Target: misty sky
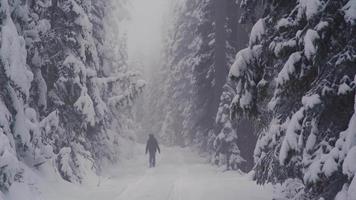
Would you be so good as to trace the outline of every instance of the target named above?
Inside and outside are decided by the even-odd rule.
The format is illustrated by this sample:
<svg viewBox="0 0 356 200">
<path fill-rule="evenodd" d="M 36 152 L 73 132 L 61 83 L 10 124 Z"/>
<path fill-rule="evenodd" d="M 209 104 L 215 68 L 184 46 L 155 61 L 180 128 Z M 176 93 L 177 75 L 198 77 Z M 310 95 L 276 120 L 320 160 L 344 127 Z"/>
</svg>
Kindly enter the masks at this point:
<svg viewBox="0 0 356 200">
<path fill-rule="evenodd" d="M 164 16 L 167 9 L 169 0 L 131 0 L 132 8 L 130 9 L 131 13 L 131 19 L 128 23 L 128 37 L 129 58 L 132 60 L 138 59 L 147 66 L 158 60 L 160 52 L 162 36 L 162 29 Z"/>
</svg>

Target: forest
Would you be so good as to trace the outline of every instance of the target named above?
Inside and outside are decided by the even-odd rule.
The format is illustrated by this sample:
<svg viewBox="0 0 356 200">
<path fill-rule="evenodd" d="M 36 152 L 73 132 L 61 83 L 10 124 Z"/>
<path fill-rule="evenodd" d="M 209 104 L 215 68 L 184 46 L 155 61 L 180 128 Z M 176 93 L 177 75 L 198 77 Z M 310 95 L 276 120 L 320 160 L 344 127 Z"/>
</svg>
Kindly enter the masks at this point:
<svg viewBox="0 0 356 200">
<path fill-rule="evenodd" d="M 84 199 L 121 200 L 263 200 L 356 200 L 356 0 L 0 0 L 0 200 L 80 200 Z M 158 150 L 156 167 L 148 168 L 147 148 L 150 135 L 156 139 Z"/>
</svg>

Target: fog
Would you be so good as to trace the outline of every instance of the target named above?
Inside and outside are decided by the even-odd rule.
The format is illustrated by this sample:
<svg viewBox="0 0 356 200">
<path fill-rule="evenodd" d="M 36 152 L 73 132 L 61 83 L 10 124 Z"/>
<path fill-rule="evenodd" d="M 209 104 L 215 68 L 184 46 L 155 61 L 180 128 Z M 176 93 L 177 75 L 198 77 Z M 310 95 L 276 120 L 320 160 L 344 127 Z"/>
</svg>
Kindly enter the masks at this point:
<svg viewBox="0 0 356 200">
<path fill-rule="evenodd" d="M 169 8 L 171 0 L 131 0 L 128 9 L 130 16 L 126 26 L 127 30 L 129 66 L 131 70 L 138 70 L 146 83 L 145 89 L 134 105 L 134 121 L 135 121 L 137 141 L 142 142 L 146 141 L 148 132 L 149 133 L 159 134 L 161 124 L 159 120 L 160 113 L 153 109 L 154 107 L 151 103 L 162 101 L 162 95 L 158 99 L 156 94 L 161 94 L 162 87 L 157 79 L 163 64 L 162 54 L 163 41 L 169 18 Z"/>
<path fill-rule="evenodd" d="M 154 67 L 159 63 L 162 47 L 163 28 L 164 20 L 166 19 L 169 2 L 169 0 L 132 0 L 129 10 L 130 10 L 130 19 L 127 26 L 128 32 L 128 47 L 129 63 L 136 66 L 138 62 L 142 70 L 143 75 L 146 76 L 156 69 Z"/>
</svg>

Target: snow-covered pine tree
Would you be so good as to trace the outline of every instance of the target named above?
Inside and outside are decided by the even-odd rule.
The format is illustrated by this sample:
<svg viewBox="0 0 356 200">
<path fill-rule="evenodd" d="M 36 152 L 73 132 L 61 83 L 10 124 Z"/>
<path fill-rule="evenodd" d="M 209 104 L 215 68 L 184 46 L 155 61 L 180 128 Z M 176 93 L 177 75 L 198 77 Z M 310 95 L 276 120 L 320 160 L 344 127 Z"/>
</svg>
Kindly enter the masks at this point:
<svg viewBox="0 0 356 200">
<path fill-rule="evenodd" d="M 239 143 L 250 143 L 252 139 L 253 141 L 254 135 L 246 135 L 246 130 L 245 126 L 239 126 L 242 122 L 231 120 L 230 115 L 230 105 L 233 99 L 236 94 L 234 89 L 235 85 L 234 81 L 228 78 L 224 86 L 220 89 L 222 92 L 218 109 L 216 115 L 214 131 L 216 133 L 209 135 L 209 143 L 208 148 L 215 152 L 211 155 L 215 156 L 216 152 L 216 145 L 211 141 L 218 140 L 222 137 L 215 137 L 222 134 L 224 128 L 227 127 L 231 128 L 235 138 L 233 145 L 230 145 L 232 151 L 239 148 L 232 148 Z M 246 29 L 248 29 L 248 26 L 237 23 L 239 19 L 242 12 L 237 1 L 227 1 L 226 23 L 225 27 L 226 35 L 226 40 L 225 55 L 226 65 L 229 70 L 234 61 L 237 51 L 243 48 L 245 48 L 248 37 Z M 250 167 L 252 162 L 250 158 L 248 158 L 252 156 L 247 154 L 245 155 L 248 162 L 243 164 L 243 168 L 240 162 L 238 167 L 248 171 Z M 246 138 L 246 141 L 240 140 L 242 138 Z M 242 121 L 243 124 L 248 121 Z M 244 159 L 240 159 L 240 161 L 245 161 Z M 248 147 L 245 152 L 248 152 Z M 241 156 L 239 152 L 239 156 Z"/>
<path fill-rule="evenodd" d="M 196 35 L 196 30 L 198 19 L 196 10 L 198 1 L 172 1 L 169 8 L 169 16 L 165 22 L 165 25 L 162 54 L 162 61 L 158 63 L 158 72 L 151 74 L 149 87 L 146 92 L 142 97 L 144 109 L 138 108 L 141 116 L 142 125 L 144 129 L 144 135 L 151 133 L 157 134 L 166 144 L 172 145 L 176 144 L 181 145 L 188 145 L 192 140 L 192 132 L 195 121 L 194 118 L 194 106 L 193 102 L 195 89 L 192 84 L 192 75 L 193 77 L 192 67 L 196 61 L 195 55 L 199 46 L 199 39 Z"/>
<path fill-rule="evenodd" d="M 193 85 L 196 89 L 195 100 L 194 104 L 199 105 L 195 111 L 197 116 L 194 129 L 195 128 L 193 137 L 196 143 L 200 143 L 201 148 L 206 148 L 206 141 L 208 134 L 214 127 L 214 116 L 216 113 L 218 105 L 216 100 L 220 94 L 218 94 L 218 87 L 216 79 L 219 79 L 219 84 L 221 80 L 226 78 L 224 77 L 216 77 L 215 71 L 220 73 L 220 71 L 216 69 L 215 60 L 215 48 L 217 44 L 216 38 L 215 8 L 215 0 L 208 0 L 204 1 L 200 1 L 198 5 L 199 20 L 197 33 L 200 41 L 199 44 L 198 51 L 195 55 L 197 61 L 193 67 Z M 219 42 L 225 38 L 225 34 L 219 30 L 221 33 Z M 220 53 L 224 55 L 225 48 L 220 44 L 219 49 L 224 51 Z M 224 15 L 221 13 L 224 8 L 220 7 L 219 14 Z M 219 66 L 223 69 L 227 70 L 227 66 Z M 219 28 L 221 28 L 221 19 L 219 23 Z M 226 5 L 226 1 L 224 0 L 224 5 Z M 224 63 L 226 62 L 219 59 Z"/>
<path fill-rule="evenodd" d="M 255 24 L 250 35 L 249 47 L 239 52 L 229 75 L 236 83 L 236 95 L 231 106 L 234 117 L 248 116 L 252 117 L 258 126 L 260 135 L 255 150 L 255 178 L 258 183 L 270 182 L 274 183 L 289 181 L 285 186 L 295 187 L 298 192 L 290 198 L 295 199 L 334 199 L 336 195 L 340 200 L 353 196 L 351 187 L 354 173 L 349 167 L 353 153 L 352 132 L 354 97 L 355 57 L 355 2 L 346 0 L 338 1 L 310 0 L 283 1 L 263 2 L 252 0 L 241 1 L 241 6 L 247 10 L 241 21 L 247 21 L 253 14 L 258 4 L 262 5 L 263 15 Z M 297 184 L 290 184 L 291 180 Z M 301 182 L 304 186 L 300 187 Z"/>
<path fill-rule="evenodd" d="M 200 1 L 177 2 L 172 7 L 173 19 L 167 35 L 165 51 L 167 53 L 166 60 L 163 65 L 167 66 L 166 73 L 166 83 L 165 94 L 170 101 L 166 103 L 168 105 L 165 112 L 171 116 L 162 118 L 168 120 L 173 117 L 175 121 L 169 120 L 175 124 L 163 123 L 166 132 L 169 128 L 174 135 L 172 140 L 179 140 L 185 144 L 194 143 L 204 148 L 206 148 L 209 131 L 214 128 L 214 120 L 220 99 L 219 99 L 228 69 L 227 63 L 231 63 L 236 52 L 236 46 L 239 44 L 237 22 L 238 18 L 235 11 L 239 6 L 233 1 L 226 1 L 226 6 L 219 7 L 221 16 L 219 27 L 220 39 L 216 44 L 215 39 L 215 22 L 217 18 L 216 14 L 215 6 L 221 3 L 213 1 L 199 0 Z M 215 52 L 221 52 L 220 60 L 221 70 L 216 68 Z M 221 44 L 219 47 L 223 50 L 217 50 L 217 44 Z M 223 14 L 227 11 L 227 15 Z"/>
<path fill-rule="evenodd" d="M 53 156 L 53 151 L 52 147 L 46 136 L 57 128 L 57 112 L 47 113 L 41 118 L 37 115 L 32 103 L 32 88 L 31 83 L 40 83 L 39 78 L 36 73 L 37 68 L 33 67 L 28 61 L 28 55 L 31 51 L 29 47 L 33 45 L 38 39 L 38 35 L 42 33 L 45 24 L 35 23 L 34 21 L 39 22 L 38 18 L 31 20 L 37 16 L 31 15 L 29 4 L 22 1 L 11 1 L 3 0 L 1 3 L 1 46 L 0 77 L 1 81 L 0 92 L 0 105 L 1 109 L 0 114 L 0 193 L 4 192 L 15 191 L 11 187 L 14 183 L 28 189 L 28 185 L 24 184 L 28 179 L 27 167 L 37 167 Z"/>
<path fill-rule="evenodd" d="M 24 176 L 26 168 L 24 164 L 30 167 L 34 167 L 52 156 L 53 152 L 51 147 L 47 140 L 41 138 L 52 130 L 52 127 L 56 127 L 56 112 L 51 113 L 40 121 L 34 109 L 30 107 L 30 89 L 32 81 L 37 78 L 27 63 L 27 55 L 26 46 L 31 44 L 30 36 L 35 37 L 39 30 L 39 26 L 33 28 L 31 33 L 27 30 L 31 25 L 28 5 L 22 1 L 11 1 L 3 0 L 1 3 L 1 53 L 0 71 L 1 83 L 0 90 L 1 96 L 0 133 L 1 137 L 0 152 L 1 157 L 0 166 L 0 191 L 5 192 L 9 190 L 14 180 L 18 183 L 26 181 Z"/>
<path fill-rule="evenodd" d="M 189 144 L 194 143 L 206 148 L 207 134 L 212 127 L 218 104 L 211 106 L 212 101 L 218 102 L 219 98 L 214 95 L 214 91 L 221 92 L 221 88 L 214 86 L 220 71 L 214 68 L 215 59 L 214 52 L 216 52 L 215 33 L 214 25 L 216 19 L 214 5 L 214 1 L 197 0 L 195 1 L 175 2 L 172 7 L 173 22 L 168 32 L 167 39 L 167 44 L 165 50 L 167 52 L 166 60 L 164 65 L 167 65 L 167 83 L 166 94 L 168 101 L 166 110 L 170 117 L 164 118 L 168 120 L 172 118 L 176 119 L 164 124 L 165 130 L 170 129 L 173 134 L 173 143 Z M 221 39 L 218 43 L 222 43 L 223 51 L 225 48 L 228 55 L 223 52 L 223 63 L 226 59 L 231 61 L 235 51 L 233 42 L 236 42 L 235 29 L 236 29 L 233 18 L 237 21 L 233 11 L 234 6 L 237 7 L 233 1 L 228 1 L 233 6 L 228 6 L 231 15 L 229 19 L 223 15 L 220 29 L 222 33 Z M 224 81 L 228 70 L 224 63 L 225 73 L 220 76 L 220 82 Z M 222 14 L 228 10 L 224 5 L 221 9 Z M 225 33 L 229 36 L 229 40 L 225 38 Z M 232 26 L 225 30 L 225 25 Z"/>
<path fill-rule="evenodd" d="M 236 1 L 225 0 L 227 1 L 202 1 L 200 4 L 200 20 L 198 32 L 201 42 L 198 53 L 196 55 L 199 62 L 194 66 L 194 70 L 195 74 L 194 78 L 197 89 L 197 101 L 195 104 L 200 105 L 198 108 L 199 113 L 196 131 L 198 134 L 199 141 L 205 141 L 209 138 L 208 134 L 211 130 L 216 133 L 213 137 L 220 134 L 225 122 L 220 122 L 218 118 L 214 121 L 219 110 L 223 110 L 219 105 L 222 106 L 228 102 L 222 102 L 227 95 L 232 95 L 234 94 L 226 94 L 231 91 L 225 89 L 231 87 L 231 85 L 226 78 L 229 69 L 234 60 L 237 51 L 245 46 L 245 39 L 247 35 L 245 31 L 246 27 L 238 24 L 238 20 L 241 13 L 239 6 Z M 236 130 L 237 123 L 229 123 L 233 125 L 232 129 Z"/>
<path fill-rule="evenodd" d="M 166 119 L 172 118 L 175 120 L 164 122 L 165 128 L 171 129 L 174 135 L 171 142 L 182 145 L 186 145 L 192 141 L 192 137 L 194 122 L 194 98 L 195 88 L 191 86 L 193 77 L 192 68 L 195 62 L 194 55 L 197 51 L 197 47 L 199 43 L 199 39 L 195 36 L 198 20 L 196 14 L 197 5 L 198 1 L 192 1 L 178 2 L 174 3 L 178 6 L 172 5 L 174 11 L 173 13 L 176 18 L 168 36 L 169 38 L 168 50 L 169 54 L 168 58 L 166 62 L 169 69 L 169 73 L 167 81 L 167 95 L 169 102 L 167 106 L 168 115 Z"/>
<path fill-rule="evenodd" d="M 127 37 L 125 31 L 121 29 L 123 21 L 127 20 L 128 16 L 128 12 L 125 8 L 126 1 L 110 1 L 104 2 L 96 0 L 92 2 L 94 7 L 91 17 L 94 28 L 96 25 L 98 29 L 93 28 L 93 34 L 98 52 L 99 62 L 101 67 L 98 71 L 98 77 L 94 80 L 98 87 L 97 92 L 101 98 L 106 108 L 104 123 L 100 124 L 99 128 L 94 129 L 93 139 L 93 150 L 97 158 L 102 162 L 108 161 L 113 162 L 118 160 L 120 148 L 117 144 L 119 139 L 118 137 L 135 138 L 133 131 L 135 130 L 132 123 L 132 107 L 134 101 L 143 90 L 145 83 L 140 77 L 139 73 L 135 71 L 129 70 L 128 64 L 127 45 Z M 94 134 L 100 130 L 104 133 L 102 134 Z"/>
<path fill-rule="evenodd" d="M 117 141 L 118 134 L 110 131 L 110 127 L 124 132 L 124 125 L 130 116 L 123 117 L 124 113 L 119 115 L 118 110 L 131 107 L 132 102 L 143 89 L 144 83 L 138 79 L 138 74 L 128 71 L 127 62 L 125 38 L 123 34 L 113 34 L 123 18 L 116 19 L 110 15 L 116 9 L 122 9 L 121 2 L 110 2 L 88 1 L 78 2 L 69 0 L 58 2 L 52 5 L 51 18 L 52 29 L 47 39 L 47 49 L 55 49 L 56 51 L 49 55 L 48 66 L 59 66 L 51 72 L 55 80 L 49 91 L 49 97 L 52 108 L 60 109 L 60 128 L 56 140 L 58 156 L 57 163 L 62 176 L 69 181 L 81 182 L 84 173 L 93 168 L 100 169 L 98 163 L 107 160 L 112 162 L 117 160 L 118 152 Z"/>
<path fill-rule="evenodd" d="M 132 106 L 132 102 L 142 90 L 144 85 L 137 73 L 128 71 L 125 41 L 123 34 L 117 35 L 109 35 L 114 31 L 109 29 L 121 27 L 120 21 L 128 14 L 122 8 L 125 1 L 85 1 L 63 0 L 13 1 L 1 0 L 1 21 L 0 104 L 1 111 L 0 116 L 0 192 L 6 192 L 11 189 L 11 185 L 15 181 L 19 184 L 25 183 L 28 176 L 28 168 L 39 168 L 52 163 L 62 177 L 66 180 L 73 182 L 82 182 L 86 173 L 91 173 L 100 168 L 101 161 L 106 160 L 113 162 L 117 161 L 119 148 L 117 140 L 123 132 L 130 115 L 116 119 L 117 114 L 113 108 L 129 110 Z M 115 49 L 121 57 L 114 56 L 105 53 L 110 49 L 112 44 L 116 44 Z M 121 17 L 111 16 L 116 10 L 109 9 L 120 9 Z M 114 128 L 119 132 L 110 131 Z"/>
<path fill-rule="evenodd" d="M 226 164 L 225 157 L 220 150 L 222 148 L 227 148 L 228 152 L 231 153 L 231 157 L 229 165 L 233 170 L 241 169 L 243 165 L 246 160 L 241 157 L 241 153 L 237 142 L 239 137 L 236 131 L 238 126 L 235 120 L 231 120 L 230 115 L 230 105 L 235 95 L 234 87 L 232 86 L 233 82 L 229 81 L 224 85 L 223 92 L 220 98 L 220 102 L 219 107 L 217 114 L 215 123 L 219 132 L 215 133 L 213 131 L 209 134 L 208 145 L 208 150 L 212 156 L 212 160 L 214 163 L 219 165 Z M 226 147 L 222 147 L 222 145 L 226 145 Z"/>
<path fill-rule="evenodd" d="M 156 92 L 151 92 L 146 96 L 152 96 L 150 106 L 145 106 L 153 109 L 149 113 L 151 121 L 161 121 L 160 135 L 171 144 L 195 144 L 199 146 L 203 149 L 209 148 L 213 150 L 212 143 L 208 144 L 209 137 L 208 133 L 216 132 L 211 137 L 218 135 L 223 127 L 222 123 L 215 125 L 215 117 L 219 104 L 223 85 L 225 82 L 229 66 L 232 64 L 234 56 L 237 52 L 237 48 L 241 48 L 244 44 L 244 37 L 246 34 L 242 28 L 238 26 L 238 4 L 234 1 L 226 1 L 226 5 L 215 7 L 222 2 L 199 0 L 195 1 L 178 1 L 172 4 L 171 10 L 172 16 L 172 20 L 166 24 L 168 28 L 166 36 L 164 52 L 165 52 L 164 60 L 161 72 L 154 77 L 151 85 L 155 85 L 156 89 L 147 91 L 153 91 L 160 88 L 160 95 L 164 96 L 161 103 L 157 103 Z M 218 17 L 221 18 L 219 22 L 219 39 L 216 43 L 216 30 L 215 25 Z M 220 52 L 219 59 L 216 58 L 215 52 Z M 156 87 L 157 83 L 161 85 L 164 81 L 164 87 Z M 215 15 L 218 10 L 222 16 Z M 148 130 L 153 123 L 149 123 Z M 156 129 L 150 132 L 157 132 Z M 165 104 L 164 108 L 160 105 Z M 220 64 L 215 65 L 218 61 Z"/>
<path fill-rule="evenodd" d="M 44 37 L 44 47 L 46 55 L 45 65 L 47 72 L 46 77 L 49 83 L 48 86 L 48 109 L 59 109 L 59 128 L 53 139 L 55 143 L 55 152 L 59 154 L 56 159 L 57 166 L 62 177 L 67 180 L 73 182 L 81 182 L 87 170 L 95 167 L 94 162 L 94 157 L 90 154 L 91 144 L 89 138 L 89 131 L 102 123 L 105 116 L 106 108 L 101 99 L 98 93 L 98 87 L 95 81 L 99 65 L 99 60 L 97 51 L 93 36 L 93 27 L 89 17 L 92 7 L 91 1 L 79 2 L 68 0 L 63 1 L 53 1 L 49 11 L 49 18 L 51 26 L 51 30 Z M 102 134 L 100 130 L 94 134 Z"/>
</svg>

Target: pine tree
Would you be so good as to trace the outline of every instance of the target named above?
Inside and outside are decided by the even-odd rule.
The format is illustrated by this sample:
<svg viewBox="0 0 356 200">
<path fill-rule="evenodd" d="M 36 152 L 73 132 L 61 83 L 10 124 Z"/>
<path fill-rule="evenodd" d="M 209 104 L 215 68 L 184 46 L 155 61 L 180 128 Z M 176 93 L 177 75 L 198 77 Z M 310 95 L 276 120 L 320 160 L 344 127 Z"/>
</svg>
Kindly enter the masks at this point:
<svg viewBox="0 0 356 200">
<path fill-rule="evenodd" d="M 213 1 L 200 0 L 198 1 L 176 2 L 172 8 L 173 18 L 167 35 L 165 51 L 167 53 L 166 60 L 163 65 L 167 67 L 162 69 L 162 75 L 166 78 L 164 92 L 167 105 L 163 111 L 171 117 L 164 117 L 157 121 L 162 121 L 166 132 L 169 128 L 174 135 L 172 143 L 189 144 L 197 144 L 203 149 L 207 148 L 208 134 L 211 130 L 216 129 L 214 122 L 215 116 L 218 109 L 222 88 L 225 82 L 229 66 L 232 62 L 238 46 L 242 43 L 238 38 L 239 30 L 237 26 L 238 16 L 236 13 L 237 5 L 234 1 L 226 1 L 226 5 L 217 9 L 222 16 L 216 16 L 215 7 L 221 3 Z M 215 28 L 216 20 L 220 17 L 219 25 L 219 29 Z M 216 31 L 220 33 L 218 41 L 216 43 Z M 220 52 L 221 56 L 215 56 L 216 52 Z M 168 120 L 173 117 L 176 120 Z M 170 121 L 165 122 L 165 119 Z"/>
<path fill-rule="evenodd" d="M 167 63 L 170 68 L 168 80 L 167 79 L 168 88 L 167 95 L 172 103 L 169 104 L 167 109 L 174 120 L 169 125 L 175 134 L 173 142 L 177 144 L 186 145 L 192 141 L 193 128 L 195 120 L 193 112 L 196 105 L 194 105 L 195 93 L 195 89 L 192 85 L 193 74 L 192 71 L 192 65 L 194 65 L 194 53 L 198 51 L 196 45 L 198 42 L 196 36 L 195 38 L 196 27 L 198 20 L 196 16 L 194 16 L 194 11 L 197 7 L 197 1 L 188 2 L 188 1 L 179 6 L 182 8 L 177 10 L 175 14 L 177 16 L 177 20 L 172 28 L 172 38 L 169 51 L 170 53 Z"/>
<path fill-rule="evenodd" d="M 1 139 L 0 150 L 1 159 L 0 164 L 0 191 L 7 191 L 16 178 L 21 180 L 24 168 L 19 164 L 21 160 L 27 159 L 34 151 L 30 128 L 27 123 L 27 118 L 25 114 L 26 104 L 29 97 L 30 84 L 33 79 L 33 75 L 26 63 L 26 54 L 25 39 L 20 34 L 24 30 L 16 28 L 26 23 L 28 16 L 26 13 L 25 6 L 19 1 L 10 2 L 3 0 L 1 3 L 1 16 L 0 21 L 1 25 L 1 46 L 0 75 L 1 81 L 0 92 L 1 96 L 0 101 L 1 108 L 0 121 L 0 135 Z"/>
<path fill-rule="evenodd" d="M 81 183 L 87 174 L 99 172 L 102 161 L 117 162 L 120 149 L 117 144 L 117 139 L 125 134 L 125 127 L 130 126 L 131 110 L 133 102 L 142 91 L 144 84 L 137 73 L 128 70 L 127 61 L 126 37 L 122 34 L 118 36 L 111 34 L 114 29 L 120 29 L 120 22 L 126 15 L 123 8 L 124 1 L 86 1 L 64 0 L 13 1 L 1 0 L 1 25 L 0 98 L 0 192 L 7 192 L 14 181 L 21 183 L 26 181 L 27 168 L 39 168 L 50 165 L 56 168 L 64 180 Z M 108 53 L 112 44 L 117 44 L 113 47 L 122 56 L 118 57 Z M 121 18 L 113 21 L 113 13 L 119 10 L 122 14 Z"/>
<path fill-rule="evenodd" d="M 211 135 L 209 140 L 211 141 L 216 139 L 216 137 L 222 134 L 224 128 L 229 127 L 234 135 L 233 145 L 229 145 L 231 150 L 232 153 L 235 145 L 238 149 L 237 145 L 239 141 L 243 142 L 242 138 L 247 138 L 246 142 L 250 143 L 253 139 L 254 135 L 246 136 L 245 129 L 238 131 L 239 127 L 241 130 L 240 122 L 231 119 L 230 114 L 230 105 L 233 99 L 236 94 L 234 90 L 235 84 L 232 80 L 228 78 L 227 80 L 224 80 L 224 85 L 218 87 L 218 93 L 222 91 L 220 98 L 214 126 L 214 130 L 215 134 Z M 224 26 L 226 34 L 226 43 L 224 59 L 228 70 L 234 62 L 235 56 L 238 50 L 244 48 L 246 44 L 247 34 L 245 30 L 247 26 L 237 23 L 241 14 L 241 11 L 237 2 L 233 1 L 227 1 L 226 4 L 226 21 L 224 22 L 225 26 Z M 250 158 L 246 157 L 248 163 L 239 163 L 239 168 L 247 171 L 250 170 L 248 166 L 251 164 Z M 214 151 L 213 156 L 215 156 L 216 152 L 216 145 L 212 145 L 215 143 L 211 143 L 208 147 Z M 241 161 L 245 162 L 245 159 L 238 159 Z M 218 69 L 217 70 L 223 71 L 226 69 Z M 239 157 L 242 152 L 239 151 Z M 214 96 L 220 96 L 218 94 Z"/>
<path fill-rule="evenodd" d="M 195 121 L 194 118 L 194 88 L 192 84 L 193 73 L 192 66 L 195 62 L 195 54 L 197 51 L 197 47 L 199 40 L 196 36 L 196 28 L 198 21 L 196 10 L 198 1 L 173 1 L 170 7 L 170 16 L 165 23 L 164 38 L 164 42 L 162 62 L 156 64 L 161 66 L 158 73 L 152 74 L 151 83 L 145 95 L 145 110 L 148 109 L 143 117 L 145 132 L 158 133 L 163 141 L 167 144 L 171 145 L 176 144 L 184 146 L 192 142 L 193 128 Z M 157 98 L 158 95 L 162 98 Z"/>
<path fill-rule="evenodd" d="M 255 179 L 260 183 L 270 182 L 274 183 L 292 181 L 297 183 L 304 182 L 304 187 L 292 199 L 317 199 L 321 196 L 325 199 L 333 199 L 340 190 L 342 194 L 350 193 L 349 184 L 353 177 L 353 173 L 347 173 L 343 166 L 348 164 L 344 160 L 352 146 L 340 149 L 341 142 L 347 133 L 348 122 L 353 113 L 354 98 L 353 89 L 353 79 L 355 72 L 352 67 L 355 63 L 354 25 L 354 18 L 349 14 L 354 5 L 352 1 L 329 1 L 317 0 L 309 1 L 297 0 L 292 2 L 276 1 L 262 3 L 263 15 L 255 24 L 250 35 L 249 47 L 239 52 L 229 75 L 236 85 L 236 95 L 231 105 L 234 118 L 246 116 L 252 117 L 259 128 L 259 137 L 255 151 Z M 254 12 L 259 1 L 241 1 L 242 7 L 247 11 L 241 21 L 254 20 Z M 295 184 L 283 184 L 287 186 L 302 188 Z M 342 157 L 338 156 L 340 151 L 344 153 Z M 349 175 L 347 179 L 343 174 Z"/>
</svg>

